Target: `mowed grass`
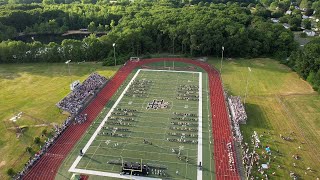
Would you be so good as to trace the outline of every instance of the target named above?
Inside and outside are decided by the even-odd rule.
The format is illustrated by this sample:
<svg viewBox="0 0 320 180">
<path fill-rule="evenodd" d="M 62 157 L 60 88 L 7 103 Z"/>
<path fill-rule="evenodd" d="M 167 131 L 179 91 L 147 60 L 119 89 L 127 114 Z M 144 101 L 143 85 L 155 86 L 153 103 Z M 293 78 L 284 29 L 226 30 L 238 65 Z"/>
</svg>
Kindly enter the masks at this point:
<svg viewBox="0 0 320 180">
<path fill-rule="evenodd" d="M 276 158 L 271 164 L 271 169 L 268 173 L 275 171 L 277 176 L 268 176 L 272 179 L 289 179 L 289 171 L 294 171 L 304 179 L 316 179 L 319 175 L 319 143 L 320 122 L 319 118 L 320 104 L 320 96 L 314 92 L 309 84 L 301 79 L 287 67 L 271 59 L 236 59 L 223 62 L 223 78 L 224 84 L 231 94 L 244 96 L 249 65 L 252 70 L 249 79 L 248 95 L 246 108 L 249 118 L 247 125 L 241 127 L 247 141 L 254 130 L 263 135 L 261 138 L 263 145 L 270 145 L 272 151 Z M 0 157 L 1 179 L 6 178 L 5 171 L 16 161 L 15 167 L 20 168 L 27 160 L 28 156 L 19 157 L 32 142 L 34 136 L 38 136 L 43 128 L 29 128 L 21 139 L 16 139 L 14 132 L 6 130 L 2 122 L 9 119 L 16 113 L 21 111 L 50 122 L 61 122 L 67 117 L 60 114 L 54 105 L 68 93 L 70 79 L 66 65 L 62 64 L 24 64 L 0 65 L 0 121 L 0 153 L 5 155 Z M 77 64 L 70 65 L 73 80 L 78 79 L 82 80 L 95 70 L 106 76 L 111 76 L 116 70 L 112 68 L 105 68 L 98 64 Z M 79 148 L 84 146 L 90 136 L 85 136 L 83 141 L 79 142 L 73 153 L 77 157 Z M 283 141 L 278 134 L 289 136 L 291 132 L 295 132 L 290 136 L 294 138 L 294 142 Z M 218 69 L 220 68 L 220 59 L 210 59 L 208 63 L 215 64 Z M 303 158 L 297 162 L 291 157 L 293 153 L 297 153 Z M 311 167 L 316 172 L 305 174 L 307 167 Z M 275 168 L 279 164 L 283 165 L 282 169 Z M 280 154 L 275 153 L 275 149 L 279 149 Z M 67 179 L 62 174 L 59 179 Z M 66 162 L 73 161 L 69 157 Z M 294 161 L 298 167 L 293 167 Z M 71 166 L 63 165 L 67 169 Z M 25 118 L 26 122 L 31 118 Z M 112 106 L 109 105 L 106 111 Z"/>
<path fill-rule="evenodd" d="M 222 73 L 223 81 L 230 94 L 244 97 L 247 78 L 249 78 L 248 95 L 246 102 L 246 109 L 248 116 L 248 120 L 247 124 L 241 126 L 246 142 L 251 143 L 251 136 L 255 130 L 260 136 L 263 147 L 270 145 L 272 152 L 270 163 L 270 169 L 265 172 L 268 174 L 269 179 L 291 179 L 289 175 L 290 171 L 295 172 L 301 179 L 315 179 L 320 176 L 320 149 L 319 145 L 320 141 L 320 96 L 312 90 L 311 86 L 305 81 L 298 77 L 298 75 L 287 67 L 271 59 L 234 59 L 232 60 L 224 60 Z M 209 63 L 215 64 L 218 69 L 220 68 L 220 59 L 211 59 Z M 261 157 L 260 164 L 268 162 L 270 160 L 262 158 L 261 154 L 264 149 L 257 150 Z M 279 137 L 280 135 L 292 137 L 293 141 L 286 141 Z M 263 179 L 260 173 L 257 173 L 257 168 L 253 167 L 253 175 Z M 291 155 L 297 154 L 302 158 L 296 161 Z M 309 167 L 314 171 L 312 172 L 305 170 Z M 253 70 L 249 74 L 248 66 Z M 274 171 L 276 175 L 271 175 Z M 295 162 L 296 167 L 292 166 Z M 279 153 L 275 152 L 279 149 Z M 277 167 L 280 164 L 281 168 Z"/>
<path fill-rule="evenodd" d="M 91 73 L 95 71 L 107 77 L 112 76 L 119 67 L 102 67 L 100 63 L 83 63 L 81 64 L 71 63 L 70 68 L 71 78 L 69 75 L 67 65 L 63 63 L 58 63 L 54 64 L 1 64 L 0 67 L 0 127 L 0 179 L 8 178 L 6 174 L 6 170 L 12 167 L 16 170 L 20 170 L 27 161 L 30 155 L 24 153 L 27 146 L 32 146 L 36 151 L 39 147 L 33 144 L 33 137 L 40 136 L 43 129 L 51 129 L 52 127 L 33 127 L 31 126 L 45 123 L 60 123 L 64 121 L 67 116 L 60 113 L 55 104 L 66 95 L 70 92 L 69 85 L 72 80 L 78 80 L 83 81 Z M 14 129 L 7 129 L 15 126 L 8 120 L 19 112 L 23 112 L 33 117 L 22 116 L 16 123 L 21 126 L 26 125 L 30 127 L 25 130 L 24 135 L 17 139 L 16 134 Z M 35 117 L 39 120 L 34 120 Z"/>
</svg>

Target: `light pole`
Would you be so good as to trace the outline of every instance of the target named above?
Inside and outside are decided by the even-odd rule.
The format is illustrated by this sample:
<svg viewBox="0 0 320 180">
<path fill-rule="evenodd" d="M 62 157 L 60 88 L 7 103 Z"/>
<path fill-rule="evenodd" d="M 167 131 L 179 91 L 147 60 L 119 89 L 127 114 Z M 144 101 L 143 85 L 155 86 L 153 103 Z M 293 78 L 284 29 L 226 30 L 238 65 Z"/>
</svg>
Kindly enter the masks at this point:
<svg viewBox="0 0 320 180">
<path fill-rule="evenodd" d="M 247 95 L 249 80 L 249 76 L 251 73 L 251 69 L 252 68 L 248 67 L 249 72 L 248 73 L 246 85 L 246 89 L 244 101 L 244 105 L 246 102 Z"/>
<path fill-rule="evenodd" d="M 72 82 L 71 74 L 69 64 L 71 61 L 72 60 L 69 60 L 64 63 L 68 65 L 68 69 L 71 82 Z"/>
<path fill-rule="evenodd" d="M 114 53 L 114 57 L 115 65 L 116 67 L 116 60 L 115 49 L 116 43 L 113 43 Z"/>
<path fill-rule="evenodd" d="M 220 75 L 222 75 L 222 65 L 224 54 L 224 46 L 222 46 L 222 55 L 220 69 Z"/>
</svg>

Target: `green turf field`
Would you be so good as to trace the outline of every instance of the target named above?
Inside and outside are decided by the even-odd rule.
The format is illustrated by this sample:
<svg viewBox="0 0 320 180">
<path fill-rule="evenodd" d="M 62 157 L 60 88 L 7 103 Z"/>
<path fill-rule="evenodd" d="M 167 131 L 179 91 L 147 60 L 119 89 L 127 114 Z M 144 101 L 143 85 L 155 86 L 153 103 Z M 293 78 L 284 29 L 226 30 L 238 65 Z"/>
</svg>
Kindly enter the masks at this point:
<svg viewBox="0 0 320 180">
<path fill-rule="evenodd" d="M 245 141 L 250 144 L 250 138 L 254 131 L 258 131 L 263 146 L 269 145 L 273 151 L 271 162 L 271 168 L 266 171 L 270 179 L 293 179 L 289 177 L 290 170 L 295 173 L 302 179 L 315 179 L 320 176 L 320 149 L 319 145 L 320 141 L 320 96 L 312 90 L 311 86 L 305 81 L 299 78 L 297 74 L 278 62 L 271 59 L 235 59 L 224 61 L 222 75 L 224 83 L 230 94 L 244 97 L 247 78 L 249 78 L 248 95 L 246 106 L 248 117 L 247 125 L 242 125 L 241 129 L 243 132 Z M 220 59 L 215 59 L 208 61 L 220 68 Z M 286 141 L 280 138 L 280 134 L 291 137 L 294 141 Z M 259 179 L 263 178 L 261 174 L 257 172 L 257 168 L 254 168 L 253 175 L 259 177 Z M 297 154 L 302 158 L 296 161 L 291 155 Z M 262 159 L 259 163 L 266 163 L 269 159 Z M 262 149 L 257 149 L 258 153 L 262 154 Z M 247 67 L 251 67 L 251 72 L 250 74 Z M 313 171 L 306 170 L 309 166 Z M 282 168 L 277 168 L 279 164 Z M 274 171 L 276 175 L 271 175 Z M 292 166 L 294 162 L 296 167 Z M 275 152 L 279 149 L 279 153 Z"/>
<path fill-rule="evenodd" d="M 119 174 L 122 161 L 125 162 L 141 162 L 152 167 L 150 173 L 149 177 L 155 177 L 175 179 L 196 179 L 197 175 L 198 137 L 198 122 L 203 120 L 198 118 L 199 110 L 199 73 L 156 71 L 152 71 L 140 70 L 132 83 L 127 87 L 129 88 L 111 113 L 102 129 L 97 128 L 99 133 L 93 140 L 85 154 L 75 168 L 81 169 L 115 173 Z M 154 100 L 162 101 L 169 104 L 165 108 L 153 109 L 157 106 Z M 190 100 L 178 99 L 179 94 L 182 95 L 187 91 L 191 93 L 188 96 Z M 144 94 L 135 93 L 138 90 Z M 127 116 L 124 109 L 128 109 Z M 100 124 L 95 123 L 96 127 Z"/>
<path fill-rule="evenodd" d="M 51 130 L 51 125 L 38 126 L 42 124 L 53 123 L 60 123 L 66 119 L 66 115 L 60 114 L 55 104 L 69 92 L 69 83 L 73 80 L 83 80 L 88 77 L 90 73 L 96 71 L 107 77 L 112 76 L 119 67 L 104 67 L 99 63 L 84 63 L 80 64 L 74 63 L 70 64 L 71 78 L 65 63 L 54 63 L 44 64 L 1 64 L 0 67 L 0 128 L 0 155 L 0 179 L 4 179 L 8 178 L 5 172 L 8 168 L 12 167 L 16 170 L 20 170 L 27 161 L 30 155 L 24 151 L 26 147 L 31 146 L 36 152 L 40 146 L 33 143 L 33 137 L 40 136 L 43 129 Z M 13 124 L 8 120 L 20 112 L 26 113 L 16 122 L 20 126 L 26 126 L 23 136 L 17 139 Z"/>
</svg>

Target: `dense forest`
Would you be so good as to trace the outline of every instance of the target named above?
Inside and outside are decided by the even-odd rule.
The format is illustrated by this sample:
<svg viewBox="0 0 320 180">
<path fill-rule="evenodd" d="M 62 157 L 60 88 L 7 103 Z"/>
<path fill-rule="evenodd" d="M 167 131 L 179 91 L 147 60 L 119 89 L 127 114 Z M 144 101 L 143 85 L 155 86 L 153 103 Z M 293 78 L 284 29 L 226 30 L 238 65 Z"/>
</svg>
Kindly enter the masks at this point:
<svg viewBox="0 0 320 180">
<path fill-rule="evenodd" d="M 59 62 L 69 59 L 76 61 L 89 60 L 100 60 L 106 58 L 113 51 L 112 44 L 116 42 L 117 54 L 122 55 L 133 55 L 138 56 L 143 54 L 167 52 L 185 54 L 192 56 L 209 55 L 220 55 L 221 46 L 225 46 L 225 55 L 232 57 L 252 57 L 273 55 L 286 58 L 296 47 L 292 32 L 277 24 L 273 24 L 261 16 L 253 14 L 246 8 L 240 7 L 237 3 L 219 4 L 198 3 L 200 5 L 178 7 L 171 3 L 140 3 L 125 6 L 121 5 L 103 6 L 89 4 L 85 5 L 68 5 L 64 4 L 58 5 L 17 5 L 6 7 L 6 11 L 1 11 L 0 22 L 8 34 L 4 36 L 9 37 L 13 33 L 21 32 L 28 33 L 57 33 L 67 29 L 87 28 L 91 31 L 108 31 L 107 35 L 98 38 L 92 35 L 82 40 L 65 40 L 60 44 L 53 43 L 45 44 L 38 42 L 27 43 L 8 40 L 1 43 L 0 62 L 10 63 L 15 62 Z"/>
<path fill-rule="evenodd" d="M 315 47 L 319 47 L 318 41 L 314 41 L 303 49 L 299 49 L 291 29 L 285 29 L 281 23 L 272 23 L 271 17 L 278 18 L 282 21 L 292 23 L 294 28 L 302 25 L 301 12 L 296 12 L 291 15 L 284 15 L 286 11 L 294 8 L 290 1 L 263 0 L 259 1 L 242 1 L 223 3 L 201 1 L 169 1 L 149 2 L 141 1 L 133 3 L 126 1 L 121 1 L 113 3 L 98 1 L 67 1 L 45 0 L 34 3 L 26 1 L 9 1 L 2 2 L 0 9 L 0 63 L 54 62 L 63 62 L 69 59 L 75 62 L 84 61 L 105 61 L 106 65 L 113 65 L 113 43 L 115 43 L 117 59 L 122 63 L 130 56 L 147 56 L 151 54 L 166 52 L 188 56 L 220 56 L 222 46 L 226 47 L 224 53 L 228 57 L 259 57 L 264 56 L 275 57 L 288 65 L 298 72 L 301 76 L 313 84 L 315 88 L 319 89 L 319 60 L 315 59 L 311 61 L 308 56 L 304 56 L 312 51 L 315 58 L 317 52 Z M 92 34 L 82 40 L 66 39 L 59 43 L 53 42 L 46 44 L 36 41 L 28 43 L 11 39 L 22 35 L 55 34 L 61 34 L 69 30 L 77 30 L 79 29 L 88 29 Z M 303 5 L 308 9 L 304 12 L 320 12 L 320 2 L 301 0 L 294 3 Z M 106 32 L 104 36 L 98 37 L 93 33 Z M 284 60 L 290 56 L 289 61 Z"/>
</svg>

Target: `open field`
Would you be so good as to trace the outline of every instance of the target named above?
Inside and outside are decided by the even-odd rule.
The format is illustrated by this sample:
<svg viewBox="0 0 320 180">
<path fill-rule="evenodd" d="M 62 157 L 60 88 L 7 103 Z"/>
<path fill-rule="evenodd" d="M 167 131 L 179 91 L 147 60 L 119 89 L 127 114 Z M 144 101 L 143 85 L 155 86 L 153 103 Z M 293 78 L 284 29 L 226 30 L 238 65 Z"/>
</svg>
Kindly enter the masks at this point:
<svg viewBox="0 0 320 180">
<path fill-rule="evenodd" d="M 250 143 L 251 136 L 255 130 L 260 136 L 263 146 L 269 145 L 273 151 L 271 163 L 271 167 L 267 172 L 270 179 L 292 179 L 288 176 L 291 170 L 303 179 L 315 179 L 320 176 L 320 149 L 319 145 L 320 141 L 320 95 L 314 92 L 309 84 L 298 77 L 298 75 L 285 66 L 280 64 L 276 61 L 269 59 L 255 59 L 251 60 L 239 59 L 228 61 L 224 61 L 223 66 L 222 75 L 224 83 L 230 94 L 244 96 L 247 77 L 249 78 L 248 96 L 246 106 L 248 117 L 247 125 L 241 126 L 246 142 Z M 220 69 L 220 60 L 214 59 L 209 62 L 216 65 Z M 280 138 L 280 134 L 284 136 L 289 136 L 294 140 L 290 141 L 286 141 Z M 296 161 L 291 155 L 297 154 L 302 158 Z M 308 166 L 315 171 L 307 171 Z M 250 75 L 247 67 L 251 67 L 251 73 Z M 256 150 L 261 154 L 263 149 Z M 262 162 L 266 163 L 268 159 L 263 159 Z M 275 176 L 269 175 L 275 171 Z M 255 172 L 254 175 L 262 177 Z M 279 164 L 281 168 L 276 168 Z M 296 167 L 292 166 L 295 162 Z M 279 149 L 279 153 L 275 152 Z"/>
<path fill-rule="evenodd" d="M 249 77 L 249 83 L 247 103 L 247 109 L 249 117 L 248 124 L 241 127 L 247 140 L 254 130 L 265 136 L 261 137 L 263 145 L 269 145 L 272 151 L 278 149 L 280 154 L 274 153 L 276 157 L 269 173 L 275 170 L 276 176 L 271 179 L 289 179 L 289 170 L 297 173 L 304 179 L 314 179 L 319 176 L 319 145 L 320 122 L 319 118 L 320 104 L 320 96 L 312 90 L 311 86 L 288 68 L 271 59 L 236 59 L 232 61 L 224 61 L 223 73 L 224 86 L 234 95 L 244 96 L 248 71 L 247 66 L 251 67 L 252 71 Z M 67 116 L 59 114 L 54 104 L 69 92 L 68 85 L 70 81 L 66 64 L 34 64 L 6 65 L 0 64 L 0 82 L 1 86 L 0 93 L 0 118 L 1 122 L 10 118 L 16 113 L 22 111 L 48 122 L 62 122 Z M 4 173 L 19 157 L 26 147 L 30 145 L 34 136 L 39 135 L 43 128 L 29 128 L 21 139 L 17 140 L 14 132 L 6 131 L 3 122 L 0 126 L 0 153 L 7 155 L 0 158 L 1 178 L 6 177 Z M 100 64 L 85 64 L 71 65 L 72 80 L 78 79 L 82 80 L 95 70 L 108 77 L 114 73 L 114 69 L 101 67 Z M 80 149 L 91 136 L 84 136 L 72 153 L 76 157 Z M 291 135 L 295 139 L 291 142 L 282 140 L 278 134 Z M 66 172 L 60 171 L 56 179 L 67 179 Z M 70 156 L 63 165 L 66 170 L 73 161 Z M 216 59 L 208 61 L 219 69 L 220 61 Z M 303 158 L 297 161 L 290 156 L 297 152 Z M 17 163 L 17 167 L 26 162 L 27 156 L 23 156 Z M 113 104 L 109 104 L 98 120 L 102 121 L 103 117 Z M 305 174 L 307 167 L 311 167 L 315 172 Z M 125 87 L 121 87 L 115 97 L 119 95 Z M 279 169 L 275 168 L 279 163 L 285 168 Z M 87 130 L 94 132 L 94 125 Z M 204 155 L 204 160 L 210 159 L 209 156 Z M 208 179 L 212 179 L 209 172 Z M 297 167 L 292 167 L 295 162 Z"/>
<path fill-rule="evenodd" d="M 1 64 L 0 67 L 0 113 L 0 154 L 3 154 L 0 158 L 0 179 L 7 177 L 5 173 L 7 169 L 13 166 L 19 170 L 28 158 L 28 154 L 24 154 L 26 146 L 31 146 L 35 136 L 40 136 L 42 130 L 45 129 L 51 130 L 51 126 L 37 127 L 32 127 L 32 125 L 47 123 L 60 123 L 66 119 L 66 115 L 60 114 L 55 104 L 69 92 L 69 84 L 71 80 L 84 80 L 91 72 L 96 71 L 107 77 L 112 76 L 118 68 L 110 67 L 102 67 L 100 63 L 90 63 L 80 64 L 70 63 L 71 78 L 65 63 L 59 64 Z M 22 115 L 16 124 L 23 125 L 29 125 L 23 136 L 17 139 L 14 130 L 6 130 L 5 125 L 9 128 L 14 125 L 8 120 L 19 112 L 24 112 L 33 118 Z M 33 145 L 34 150 L 38 149 L 38 146 Z"/>
</svg>

